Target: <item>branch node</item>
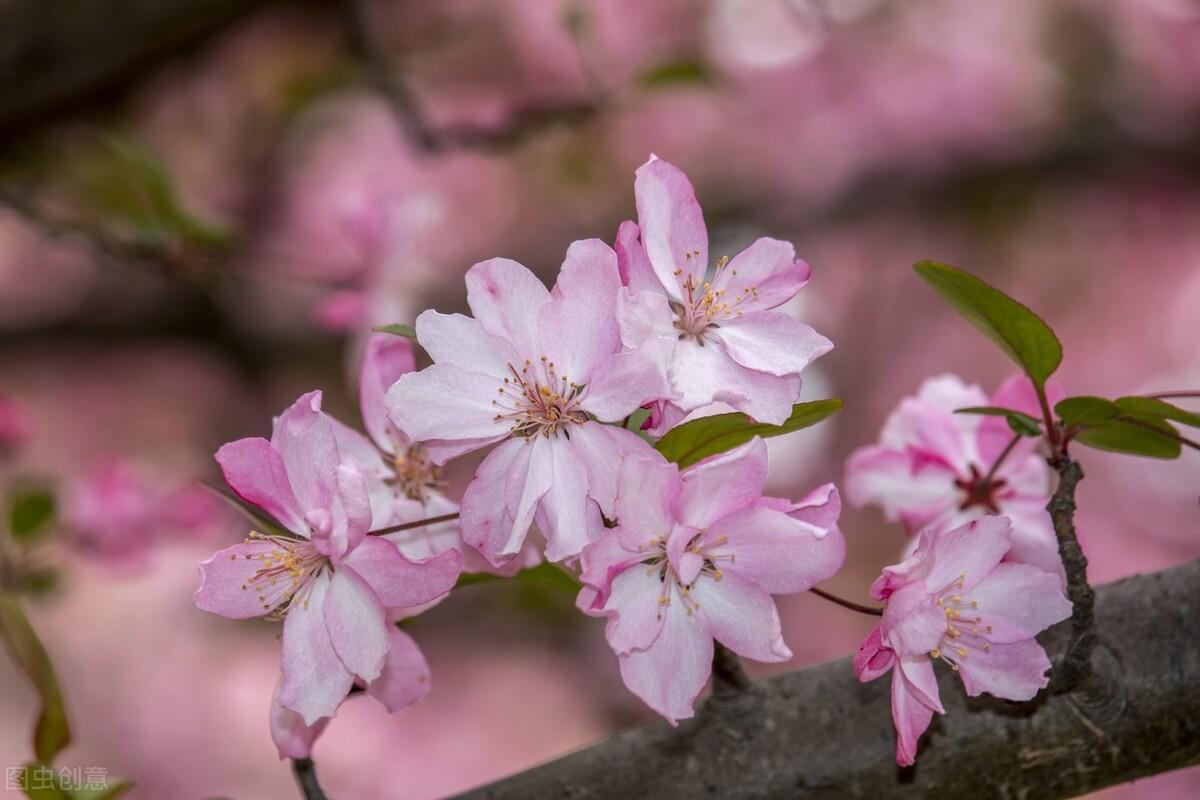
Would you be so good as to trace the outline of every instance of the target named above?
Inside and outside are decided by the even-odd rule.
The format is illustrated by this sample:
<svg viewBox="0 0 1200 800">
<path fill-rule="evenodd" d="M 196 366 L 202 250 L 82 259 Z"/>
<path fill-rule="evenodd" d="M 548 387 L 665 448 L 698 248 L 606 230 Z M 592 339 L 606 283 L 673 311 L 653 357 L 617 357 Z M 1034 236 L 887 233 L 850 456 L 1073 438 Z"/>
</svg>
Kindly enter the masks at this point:
<svg viewBox="0 0 1200 800">
<path fill-rule="evenodd" d="M 1078 463 L 1069 457 L 1063 456 L 1049 462 L 1059 475 L 1059 483 L 1046 509 L 1051 516 L 1067 581 L 1067 595 L 1072 604 L 1072 613 L 1070 619 L 1070 639 L 1062 656 L 1052 673 L 1051 686 L 1054 691 L 1070 691 L 1092 673 L 1092 658 L 1097 639 L 1094 615 L 1094 592 L 1087 579 L 1087 560 L 1078 542 L 1074 522 L 1076 487 L 1085 475 Z"/>
</svg>

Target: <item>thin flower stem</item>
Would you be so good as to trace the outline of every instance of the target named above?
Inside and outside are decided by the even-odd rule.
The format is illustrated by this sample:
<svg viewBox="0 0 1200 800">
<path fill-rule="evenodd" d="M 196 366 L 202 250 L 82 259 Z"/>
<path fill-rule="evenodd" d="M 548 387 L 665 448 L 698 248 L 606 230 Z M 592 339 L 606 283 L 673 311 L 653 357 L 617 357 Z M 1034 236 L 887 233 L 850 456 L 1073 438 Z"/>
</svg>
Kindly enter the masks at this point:
<svg viewBox="0 0 1200 800">
<path fill-rule="evenodd" d="M 400 524 L 368 532 L 368 535 L 385 535 L 426 526 L 448 521 L 454 520 L 459 518 L 459 513 L 455 512 L 430 518 Z"/>
<path fill-rule="evenodd" d="M 999 468 L 1010 454 L 1023 435 L 1015 433 L 1013 437 L 998 457 L 991 467 L 989 471 L 983 479 L 983 483 L 985 486 L 990 484 Z"/>
<path fill-rule="evenodd" d="M 1058 452 L 1060 443 L 1057 429 L 1055 425 L 1044 387 L 1034 380 L 1034 386 L 1043 415 L 1043 419 L 1046 429 L 1046 434 L 1053 454 Z"/>
<path fill-rule="evenodd" d="M 311 758 L 293 759 L 292 764 L 293 773 L 297 784 L 301 791 L 304 800 L 329 800 L 318 780 L 314 764 Z"/>
<path fill-rule="evenodd" d="M 874 616 L 882 616 L 883 609 L 858 604 L 841 598 L 813 586 L 809 591 L 824 599 L 851 610 L 861 613 Z"/>
</svg>

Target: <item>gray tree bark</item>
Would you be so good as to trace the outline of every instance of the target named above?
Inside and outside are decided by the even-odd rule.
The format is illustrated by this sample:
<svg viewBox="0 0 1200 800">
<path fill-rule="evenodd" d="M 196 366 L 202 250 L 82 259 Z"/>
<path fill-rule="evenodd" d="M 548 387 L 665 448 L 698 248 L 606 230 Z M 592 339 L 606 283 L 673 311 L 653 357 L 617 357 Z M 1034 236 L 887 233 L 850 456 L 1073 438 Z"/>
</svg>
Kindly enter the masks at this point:
<svg viewBox="0 0 1200 800">
<path fill-rule="evenodd" d="M 1031 800 L 1070 797 L 1200 762 L 1200 561 L 1161 572 L 1130 578 L 1099 588 L 1096 593 L 1097 644 L 1090 673 L 1071 693 L 1043 694 L 1029 704 L 1014 704 L 987 698 L 967 699 L 957 676 L 945 669 L 939 679 L 946 716 L 937 718 L 922 741 L 915 768 L 901 769 L 895 765 L 888 679 L 862 684 L 856 680 L 848 658 L 774 678 L 744 690 L 722 684 L 693 719 L 674 729 L 662 721 L 622 733 L 589 748 L 461 796 L 475 800 L 525 800 L 529 798 L 734 798 L 959 797 Z M 1052 655 L 1065 647 L 1070 631 L 1069 619 L 1045 633 Z"/>
</svg>

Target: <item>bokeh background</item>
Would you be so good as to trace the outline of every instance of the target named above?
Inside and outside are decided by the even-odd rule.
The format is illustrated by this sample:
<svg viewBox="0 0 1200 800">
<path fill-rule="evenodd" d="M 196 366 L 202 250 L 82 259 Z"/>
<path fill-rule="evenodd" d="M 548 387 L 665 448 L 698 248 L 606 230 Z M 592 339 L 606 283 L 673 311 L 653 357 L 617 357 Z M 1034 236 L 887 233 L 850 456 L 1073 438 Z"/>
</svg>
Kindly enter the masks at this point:
<svg viewBox="0 0 1200 800">
<path fill-rule="evenodd" d="M 27 609 L 60 670 L 76 738 L 59 763 L 100 766 L 139 783 L 131 798 L 283 798 L 295 790 L 267 735 L 267 707 L 278 669 L 278 626 L 213 618 L 193 609 L 197 559 L 244 536 L 245 526 L 194 484 L 219 479 L 210 454 L 225 440 L 267 432 L 271 417 L 304 390 L 323 388 L 328 410 L 356 422 L 352 377 L 365 332 L 374 324 L 411 321 L 421 309 L 466 310 L 461 275 L 477 259 L 512 256 L 550 279 L 572 238 L 612 238 L 620 220 L 633 216 L 632 171 L 653 152 L 680 165 L 695 182 L 717 253 L 734 253 L 760 234 L 793 240 L 815 274 L 793 309 L 837 345 L 809 372 L 806 397 L 843 396 L 846 411 L 818 427 L 773 444 L 772 488 L 794 495 L 842 475 L 847 453 L 874 440 L 886 413 L 928 375 L 952 371 L 991 390 L 1010 366 L 912 276 L 910 263 L 929 257 L 967 267 L 1039 310 L 1065 342 L 1064 383 L 1070 393 L 1127 393 L 1200 387 L 1200 4 L 1192 0 L 660 0 L 344 0 L 340 2 L 207 4 L 213 22 L 173 37 L 96 84 L 39 101 L 34 90 L 51 77 L 29 68 L 0 107 L 0 473 L 4 486 L 51 486 L 59 502 L 53 533 L 33 548 L 6 543 L 3 558 L 23 563 Z M 347 703 L 314 752 L 326 789 L 336 797 L 433 798 L 517 771 L 650 717 L 621 683 L 598 621 L 581 617 L 555 588 L 496 582 L 463 588 L 412 628 L 434 668 L 433 695 L 398 716 L 362 699 Z M 1200 557 L 1200 453 L 1164 464 L 1086 452 L 1079 522 L 1096 583 Z M 871 622 L 805 594 L 781 602 L 792 668 L 851 654 Z M 847 566 L 827 587 L 854 599 L 903 546 L 903 532 L 872 510 L 846 512 Z M 20 674 L 0 657 L 0 765 L 26 762 L 35 698 Z M 1200 772 L 1185 771 L 1106 791 L 1104 798 L 1200 796 Z M 459 491 L 476 463 L 468 458 L 450 470 Z"/>
</svg>

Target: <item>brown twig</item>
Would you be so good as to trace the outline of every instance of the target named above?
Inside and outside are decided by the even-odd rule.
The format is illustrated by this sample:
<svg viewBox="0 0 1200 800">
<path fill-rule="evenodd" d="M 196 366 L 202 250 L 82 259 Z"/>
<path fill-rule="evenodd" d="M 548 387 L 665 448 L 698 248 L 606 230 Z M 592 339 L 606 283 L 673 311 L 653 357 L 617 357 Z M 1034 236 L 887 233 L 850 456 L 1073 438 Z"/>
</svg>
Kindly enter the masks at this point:
<svg viewBox="0 0 1200 800">
<path fill-rule="evenodd" d="M 725 694 L 742 692 L 752 687 L 753 682 L 746 673 L 737 655 L 718 642 L 715 644 L 712 667 L 714 693 Z"/>
<path fill-rule="evenodd" d="M 851 610 L 861 613 L 876 616 L 882 616 L 883 610 L 879 608 L 862 605 L 844 599 L 813 586 L 809 591 L 824 599 Z"/>
<path fill-rule="evenodd" d="M 1059 483 L 1047 507 L 1052 519 L 1058 542 L 1059 553 L 1067 579 L 1067 594 L 1072 604 L 1069 641 L 1063 654 L 1053 673 L 1053 683 L 1058 690 L 1070 690 L 1091 673 L 1093 653 L 1097 639 L 1094 615 L 1094 592 L 1087 578 L 1087 560 L 1078 542 L 1074 522 L 1076 487 L 1084 476 L 1079 464 L 1067 456 L 1050 462 L 1059 476 Z"/>
<path fill-rule="evenodd" d="M 448 521 L 454 520 L 459 518 L 459 513 L 455 512 L 447 514 L 400 524 L 368 532 L 368 535 L 386 535 Z"/>
</svg>

